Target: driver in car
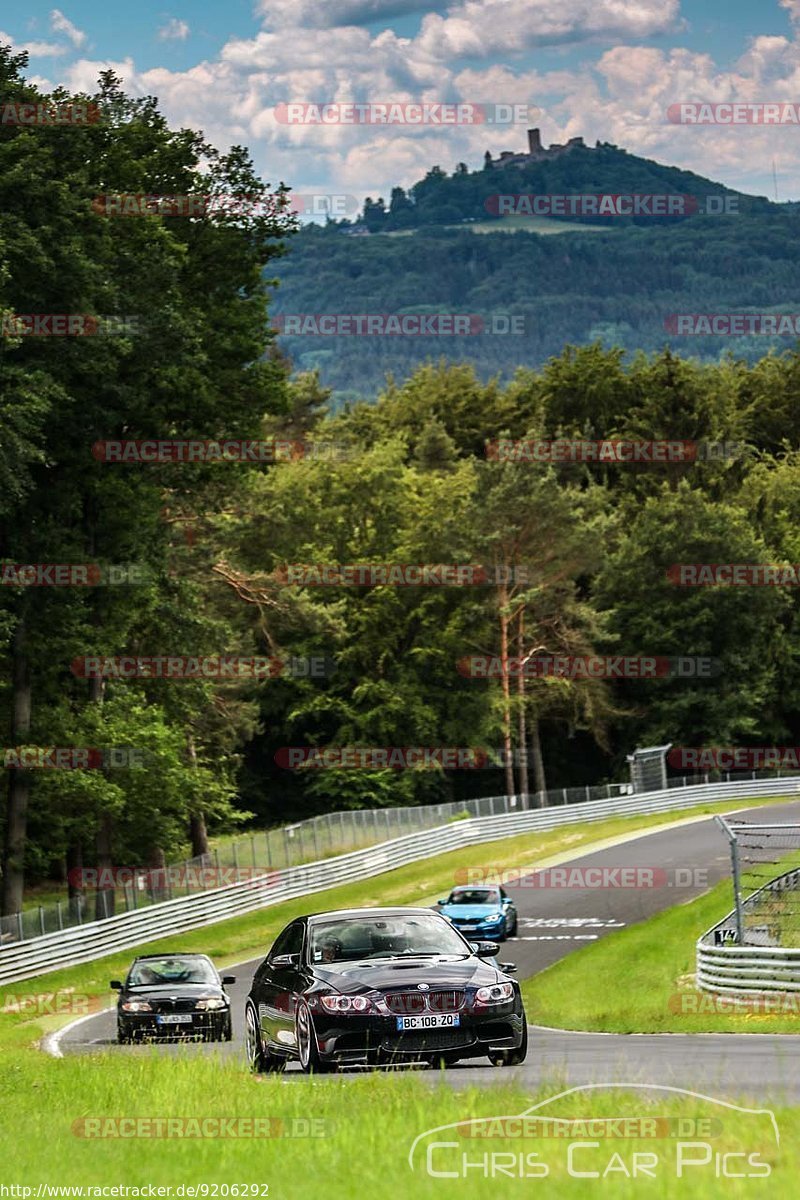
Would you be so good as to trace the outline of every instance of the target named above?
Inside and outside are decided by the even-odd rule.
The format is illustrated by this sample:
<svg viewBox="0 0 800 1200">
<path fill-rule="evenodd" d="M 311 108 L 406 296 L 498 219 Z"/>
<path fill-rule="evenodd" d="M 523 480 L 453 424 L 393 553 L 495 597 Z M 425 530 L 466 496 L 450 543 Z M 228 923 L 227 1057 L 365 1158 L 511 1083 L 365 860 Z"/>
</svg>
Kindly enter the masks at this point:
<svg viewBox="0 0 800 1200">
<path fill-rule="evenodd" d="M 342 951 L 342 943 L 336 938 L 329 937 L 322 943 L 322 961 L 325 963 L 336 961 L 340 958 Z"/>
</svg>

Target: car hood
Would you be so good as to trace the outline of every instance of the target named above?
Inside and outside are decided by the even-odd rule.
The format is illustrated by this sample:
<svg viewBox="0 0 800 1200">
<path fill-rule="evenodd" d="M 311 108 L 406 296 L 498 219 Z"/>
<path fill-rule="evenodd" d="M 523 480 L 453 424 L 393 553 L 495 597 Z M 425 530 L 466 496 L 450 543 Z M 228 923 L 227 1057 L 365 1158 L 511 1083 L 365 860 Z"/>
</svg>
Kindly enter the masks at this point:
<svg viewBox="0 0 800 1200">
<path fill-rule="evenodd" d="M 478 922 L 501 911 L 497 904 L 481 905 L 471 905 L 460 904 L 456 905 L 445 905 L 440 908 L 439 912 L 454 920 Z"/>
<path fill-rule="evenodd" d="M 443 958 L 436 961 L 411 957 L 403 960 L 368 960 L 343 964 L 337 971 L 316 963 L 314 971 L 317 980 L 341 992 L 388 991 L 415 989 L 419 983 L 427 983 L 431 990 L 475 986 L 486 986 L 494 983 L 500 978 L 506 978 L 495 966 L 474 957 L 458 959 Z"/>
<path fill-rule="evenodd" d="M 137 998 L 152 997 L 156 999 L 161 998 L 167 999 L 172 997 L 197 999 L 209 995 L 224 995 L 223 988 L 218 984 L 208 984 L 176 983 L 175 984 L 157 985 L 144 984 L 130 986 L 124 989 L 124 994 Z"/>
</svg>

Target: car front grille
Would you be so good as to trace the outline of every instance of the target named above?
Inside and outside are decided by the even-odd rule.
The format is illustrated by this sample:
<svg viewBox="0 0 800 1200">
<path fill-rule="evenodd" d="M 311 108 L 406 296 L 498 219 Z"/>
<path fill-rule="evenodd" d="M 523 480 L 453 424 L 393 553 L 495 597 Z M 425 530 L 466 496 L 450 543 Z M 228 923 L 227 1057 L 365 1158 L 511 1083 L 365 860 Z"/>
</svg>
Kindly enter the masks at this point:
<svg viewBox="0 0 800 1200">
<path fill-rule="evenodd" d="M 463 990 L 449 989 L 426 992 L 399 992 L 387 994 L 384 998 L 391 1013 L 398 1015 L 418 1015 L 427 1012 L 443 1013 L 459 1011 L 465 1005 L 465 994 Z"/>
<path fill-rule="evenodd" d="M 163 1014 L 181 1012 L 195 1012 L 196 1002 L 192 999 L 179 999 L 175 1000 L 167 999 L 151 1000 L 151 1005 L 154 1012 Z"/>
<path fill-rule="evenodd" d="M 393 1053 L 410 1053 L 464 1048 L 473 1044 L 475 1039 L 471 1033 L 457 1029 L 441 1029 L 422 1031 L 408 1031 L 394 1037 L 384 1039 L 381 1049 Z"/>
</svg>

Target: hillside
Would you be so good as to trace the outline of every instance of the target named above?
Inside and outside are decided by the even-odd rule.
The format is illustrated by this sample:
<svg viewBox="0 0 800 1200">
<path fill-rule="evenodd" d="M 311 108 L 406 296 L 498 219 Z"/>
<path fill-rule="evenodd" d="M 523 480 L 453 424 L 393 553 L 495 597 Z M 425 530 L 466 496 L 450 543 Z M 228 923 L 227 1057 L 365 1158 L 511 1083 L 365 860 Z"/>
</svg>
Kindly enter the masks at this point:
<svg viewBox="0 0 800 1200">
<path fill-rule="evenodd" d="M 388 371 L 403 378 L 425 359 L 443 357 L 473 363 L 482 379 L 498 373 L 507 379 L 519 365 L 537 366 L 570 342 L 583 345 L 592 341 L 650 351 L 668 344 L 686 354 L 714 360 L 727 350 L 752 362 L 771 348 L 794 345 L 792 337 L 676 335 L 669 327 L 671 313 L 800 311 L 796 207 L 738 194 L 699 176 L 601 145 L 594 149 L 580 147 L 551 161 L 468 172 L 462 163 L 452 176 L 435 167 L 406 193 L 394 188 L 389 206 L 369 201 L 358 221 L 306 227 L 291 242 L 278 271 L 280 282 L 273 307 L 274 314 L 459 313 L 480 315 L 490 330 L 495 317 L 515 318 L 516 333 L 473 332 L 468 336 L 327 335 L 308 333 L 281 337 L 280 346 L 300 368 L 317 367 L 338 398 L 376 395 Z M 493 197 L 527 195 L 668 195 L 697 197 L 699 210 L 684 216 L 502 217 L 492 214 Z M 735 197 L 736 213 L 706 215 L 707 197 Z M 508 329 L 509 320 L 495 320 L 495 328 Z M 352 236 L 369 227 L 370 236 Z"/>
</svg>

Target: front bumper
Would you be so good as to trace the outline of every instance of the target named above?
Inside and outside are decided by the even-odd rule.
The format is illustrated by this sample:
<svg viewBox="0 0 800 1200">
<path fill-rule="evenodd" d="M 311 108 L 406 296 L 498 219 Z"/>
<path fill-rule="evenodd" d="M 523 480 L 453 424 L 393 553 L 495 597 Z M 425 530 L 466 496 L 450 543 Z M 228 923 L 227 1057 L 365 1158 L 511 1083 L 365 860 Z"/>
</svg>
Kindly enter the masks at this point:
<svg viewBox="0 0 800 1200">
<path fill-rule="evenodd" d="M 501 941 L 506 932 L 507 928 L 507 923 L 505 919 L 502 921 L 489 926 L 479 926 L 476 928 L 466 928 L 455 921 L 452 922 L 455 928 L 469 941 L 479 941 L 484 940 Z"/>
<path fill-rule="evenodd" d="M 315 1011 L 314 1023 L 320 1055 L 324 1060 L 341 1064 L 372 1064 L 383 1061 L 404 1062 L 423 1061 L 438 1054 L 455 1059 L 486 1056 L 494 1051 L 516 1049 L 522 1044 L 524 1032 L 524 1018 L 519 1001 L 513 1001 L 488 1007 L 485 1013 L 459 1012 L 459 1026 L 399 1031 L 395 1016 L 333 1016 Z"/>
<path fill-rule="evenodd" d="M 222 1038 L 230 1019 L 230 1008 L 225 1010 L 199 1011 L 183 1014 L 191 1017 L 191 1023 L 169 1024 L 162 1024 L 157 1021 L 158 1013 L 123 1013 L 118 1010 L 117 1020 L 119 1033 L 124 1037 L 129 1037 L 135 1040 L 150 1040 L 198 1037 L 207 1037 Z"/>
</svg>

